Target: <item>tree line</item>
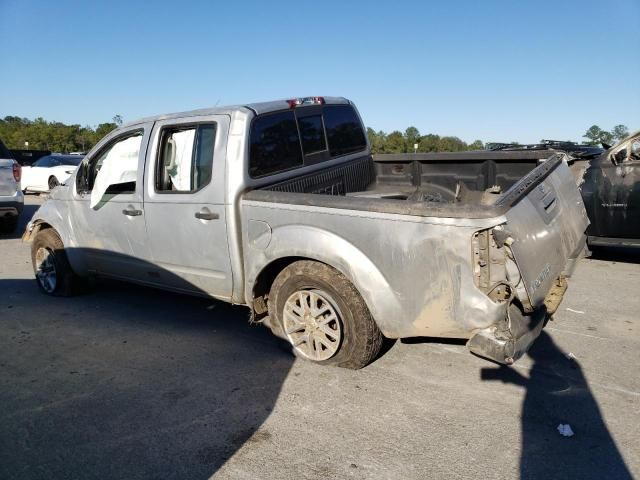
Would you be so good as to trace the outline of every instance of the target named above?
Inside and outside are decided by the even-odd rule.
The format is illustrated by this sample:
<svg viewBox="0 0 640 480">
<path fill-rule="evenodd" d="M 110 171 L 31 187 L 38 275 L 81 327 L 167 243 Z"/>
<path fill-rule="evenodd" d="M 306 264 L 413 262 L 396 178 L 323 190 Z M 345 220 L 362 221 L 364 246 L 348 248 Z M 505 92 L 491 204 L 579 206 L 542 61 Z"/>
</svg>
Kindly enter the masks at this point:
<svg viewBox="0 0 640 480">
<path fill-rule="evenodd" d="M 596 125 L 591 126 L 587 131 L 583 137 L 587 139 L 584 143 L 591 145 L 600 145 L 598 144 L 612 145 L 628 136 L 629 132 L 627 126 L 621 124 L 613 127 L 612 131 L 607 131 L 602 129 Z"/>
<path fill-rule="evenodd" d="M 85 152 L 91 149 L 102 137 L 122 124 L 122 118 L 117 114 L 110 122 L 102 123 L 94 127 L 75 124 L 69 125 L 54 121 L 50 122 L 40 118 L 32 120 L 15 116 L 7 116 L 0 120 L 0 138 L 9 149 L 48 150 L 54 152 Z M 411 126 L 403 132 L 397 130 L 387 133 L 367 127 L 367 133 L 373 153 L 396 153 L 462 151 L 483 149 L 485 145 L 480 139 L 468 144 L 456 136 L 441 136 L 431 133 L 422 135 L 416 127 Z M 605 144 L 610 145 L 626 137 L 629 133 L 626 125 L 615 125 L 611 131 L 604 130 L 593 124 L 583 136 L 586 144 L 593 145 Z"/>
<path fill-rule="evenodd" d="M 54 121 L 50 122 L 39 117 L 34 120 L 12 116 L 7 116 L 0 120 L 0 137 L 7 148 L 17 150 L 25 149 L 34 150 L 45 150 L 62 153 L 75 152 L 85 152 L 89 150 L 102 138 L 108 133 L 122 124 L 121 116 L 115 115 L 112 122 L 102 123 L 94 127 L 88 126 L 82 126 L 78 124 L 67 125 L 63 123 Z"/>
<path fill-rule="evenodd" d="M 416 127 L 412 126 L 406 129 L 404 133 L 396 130 L 388 134 L 382 131 L 376 131 L 371 128 L 367 128 L 367 133 L 371 147 L 373 153 L 402 153 L 425 152 L 438 152 L 449 151 L 451 152 L 484 149 L 484 145 L 481 140 L 477 140 L 470 144 L 467 143 L 455 136 L 440 136 L 436 134 L 431 134 L 421 135 L 419 131 Z"/>
</svg>

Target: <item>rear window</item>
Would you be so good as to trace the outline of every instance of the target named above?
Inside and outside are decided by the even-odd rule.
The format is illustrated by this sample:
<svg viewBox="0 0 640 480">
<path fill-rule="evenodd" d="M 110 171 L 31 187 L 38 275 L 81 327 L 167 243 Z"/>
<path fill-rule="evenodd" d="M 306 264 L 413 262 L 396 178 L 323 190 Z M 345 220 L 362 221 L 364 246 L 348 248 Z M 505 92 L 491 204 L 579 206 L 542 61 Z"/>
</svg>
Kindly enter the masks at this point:
<svg viewBox="0 0 640 480">
<path fill-rule="evenodd" d="M 251 177 L 255 178 L 277 173 L 306 165 L 316 164 L 339 156 L 364 150 L 366 146 L 366 140 L 362 126 L 352 105 L 326 105 L 322 109 L 304 110 L 311 107 L 301 107 L 297 109 L 258 116 L 253 122 L 250 138 L 249 173 Z"/>
<path fill-rule="evenodd" d="M 325 132 L 324 131 L 321 115 L 315 115 L 299 118 L 298 119 L 298 123 L 302 144 L 304 154 L 307 155 L 326 150 Z"/>
<path fill-rule="evenodd" d="M 295 115 L 293 111 L 286 111 L 257 117 L 254 121 L 252 128 L 250 140 L 250 149 L 249 172 L 251 177 L 261 177 L 276 172 L 280 172 L 303 165 L 303 160 Z"/>
<path fill-rule="evenodd" d="M 331 156 L 334 157 L 362 150 L 366 147 L 366 142 L 363 130 L 360 121 L 352 107 L 348 105 L 337 105 L 324 107 L 324 120 Z"/>
</svg>

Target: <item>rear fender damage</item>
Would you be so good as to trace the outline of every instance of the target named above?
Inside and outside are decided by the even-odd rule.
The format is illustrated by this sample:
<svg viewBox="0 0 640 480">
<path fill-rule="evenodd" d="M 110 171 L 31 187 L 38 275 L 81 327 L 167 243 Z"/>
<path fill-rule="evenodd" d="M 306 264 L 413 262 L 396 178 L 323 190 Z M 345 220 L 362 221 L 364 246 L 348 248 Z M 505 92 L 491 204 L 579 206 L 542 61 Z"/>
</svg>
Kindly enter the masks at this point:
<svg viewBox="0 0 640 480">
<path fill-rule="evenodd" d="M 516 241 L 511 233 L 501 225 L 492 229 L 475 232 L 472 243 L 474 268 L 474 279 L 476 286 L 494 302 L 506 304 L 506 316 L 491 327 L 476 331 L 467 343 L 467 348 L 474 354 L 505 364 L 511 364 L 524 355 L 540 333 L 547 320 L 557 309 L 567 288 L 566 277 L 560 276 L 554 283 L 546 298 L 543 306 L 534 308 L 527 293 L 512 251 L 510 247 Z"/>
</svg>

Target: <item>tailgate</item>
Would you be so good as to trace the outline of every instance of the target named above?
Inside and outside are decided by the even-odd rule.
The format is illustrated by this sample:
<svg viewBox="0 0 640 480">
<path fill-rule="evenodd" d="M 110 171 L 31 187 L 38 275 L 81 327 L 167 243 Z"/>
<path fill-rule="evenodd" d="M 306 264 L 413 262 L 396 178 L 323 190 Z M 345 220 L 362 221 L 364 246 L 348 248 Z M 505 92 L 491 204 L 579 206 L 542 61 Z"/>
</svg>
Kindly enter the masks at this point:
<svg viewBox="0 0 640 480">
<path fill-rule="evenodd" d="M 13 174 L 13 160 L 7 159 L 0 159 L 0 196 L 10 196 L 16 193 L 16 183 Z"/>
<path fill-rule="evenodd" d="M 581 196 L 568 166 L 561 156 L 551 158 L 538 167 L 510 189 L 505 195 L 513 194 L 518 191 L 527 190 L 526 196 L 519 201 L 506 213 L 508 230 L 514 241 L 511 248 L 532 306 L 537 307 L 542 305 L 555 280 L 562 274 L 568 261 L 577 257 L 581 252 L 585 242 L 585 231 L 589 223 Z"/>
</svg>

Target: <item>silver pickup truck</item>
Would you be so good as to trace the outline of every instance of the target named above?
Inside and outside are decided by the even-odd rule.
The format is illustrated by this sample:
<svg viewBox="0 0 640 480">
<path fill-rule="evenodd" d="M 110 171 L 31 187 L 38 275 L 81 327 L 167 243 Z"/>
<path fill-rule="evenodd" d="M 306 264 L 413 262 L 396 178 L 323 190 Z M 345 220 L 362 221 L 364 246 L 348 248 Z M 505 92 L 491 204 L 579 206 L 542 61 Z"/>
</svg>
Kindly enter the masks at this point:
<svg viewBox="0 0 640 480">
<path fill-rule="evenodd" d="M 114 131 L 94 147 L 65 186 L 56 189 L 36 213 L 22 238 L 32 242 L 32 260 L 38 286 L 48 294 L 70 295 L 90 276 L 104 276 L 249 306 L 253 318 L 290 342 L 296 355 L 320 363 L 359 369 L 374 359 L 380 350 L 383 339 L 421 336 L 467 338 L 470 351 L 501 363 L 511 363 L 524 354 L 562 298 L 571 266 L 583 249 L 588 221 L 576 184 L 561 155 L 520 162 L 529 152 L 509 153 L 500 161 L 470 155 L 468 159 L 372 158 L 360 116 L 352 103 L 344 98 L 309 97 L 296 99 L 192 111 L 138 120 Z"/>
</svg>

